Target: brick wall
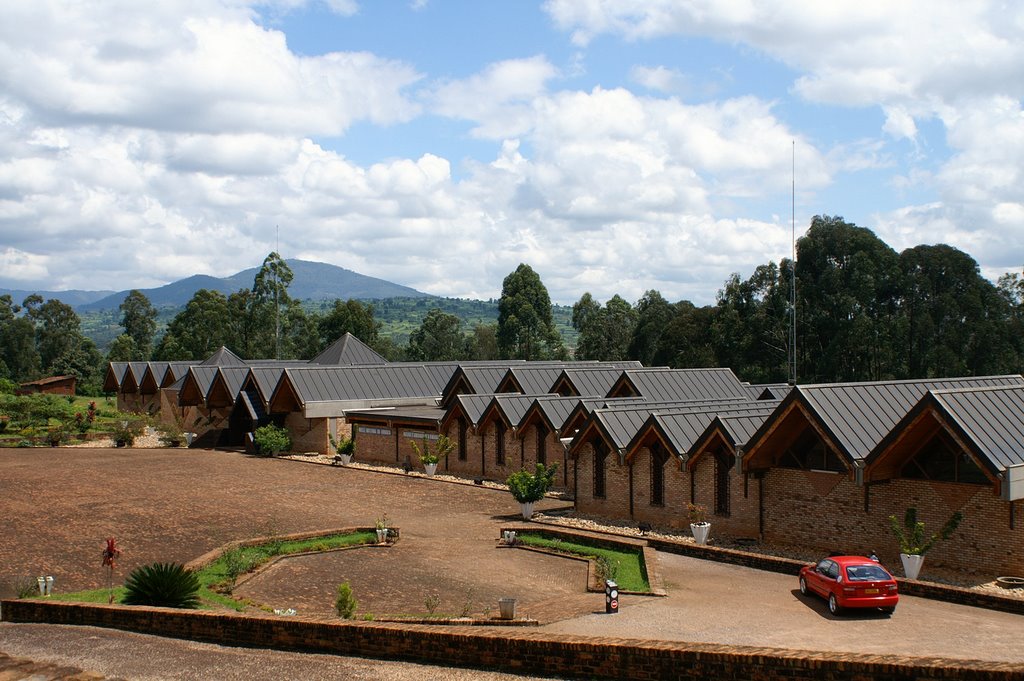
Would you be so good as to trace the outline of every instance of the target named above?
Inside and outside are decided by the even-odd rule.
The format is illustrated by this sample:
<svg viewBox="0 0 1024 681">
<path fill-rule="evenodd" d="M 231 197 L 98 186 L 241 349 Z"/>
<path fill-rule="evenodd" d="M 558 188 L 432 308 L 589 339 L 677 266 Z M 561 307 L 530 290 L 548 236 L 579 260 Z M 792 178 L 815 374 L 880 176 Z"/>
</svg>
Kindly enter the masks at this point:
<svg viewBox="0 0 1024 681">
<path fill-rule="evenodd" d="M 21 600 L 1 603 L 3 621 L 99 626 L 228 645 L 311 651 L 505 671 L 522 674 L 582 678 L 678 679 L 685 680 L 722 679 L 807 680 L 827 678 L 836 681 L 942 679 L 970 678 L 985 681 L 1020 680 L 1019 667 L 1015 664 L 836 653 L 821 653 L 765 648 L 750 648 L 712 644 L 595 638 L 522 631 L 475 632 L 463 628 L 408 625 L 318 621 L 296 617 L 288 618 L 152 608 Z"/>
<path fill-rule="evenodd" d="M 1010 503 L 999 499 L 985 486 L 900 479 L 860 488 L 845 474 L 820 473 L 777 468 L 769 471 L 766 476 L 765 540 L 858 554 L 875 551 L 885 564 L 897 569 L 900 564 L 896 540 L 891 531 L 888 518 L 894 514 L 901 522 L 906 508 L 914 506 L 929 533 L 938 531 L 952 513 L 959 510 L 964 514 L 964 522 L 948 541 L 939 543 L 928 553 L 924 569 L 931 565 L 990 575 L 1024 574 L 1024 503 L 1015 501 L 1016 527 L 1010 528 Z"/>
<path fill-rule="evenodd" d="M 376 462 L 392 464 L 401 463 L 401 459 L 397 458 L 397 444 L 395 430 L 391 429 L 390 434 L 382 435 L 374 434 L 359 430 L 359 426 L 356 426 L 357 433 L 355 439 L 354 460 L 362 462 Z"/>
<path fill-rule="evenodd" d="M 331 451 L 328 436 L 328 418 L 322 418 L 307 419 L 299 412 L 291 412 L 285 418 L 284 427 L 288 430 L 292 440 L 291 452 L 313 452 L 326 455 Z"/>
</svg>

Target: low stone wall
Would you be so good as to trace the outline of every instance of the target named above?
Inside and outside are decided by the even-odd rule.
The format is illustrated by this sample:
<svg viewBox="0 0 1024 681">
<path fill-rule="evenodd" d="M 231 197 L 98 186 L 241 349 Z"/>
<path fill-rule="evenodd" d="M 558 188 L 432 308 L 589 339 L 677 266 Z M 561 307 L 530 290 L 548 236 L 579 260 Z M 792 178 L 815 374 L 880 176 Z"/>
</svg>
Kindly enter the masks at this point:
<svg viewBox="0 0 1024 681">
<path fill-rule="evenodd" d="M 945 679 L 969 678 L 984 681 L 1020 681 L 1020 668 L 1015 664 L 818 652 L 705 644 L 580 637 L 505 629 L 499 632 L 482 632 L 453 627 L 318 621 L 296 617 L 255 616 L 159 608 L 116 606 L 25 600 L 6 600 L 0 606 L 3 621 L 97 626 L 221 644 L 328 653 L 572 678 L 607 678 L 704 680 L 709 679 L 813 680 L 825 678 L 835 681 Z"/>
</svg>

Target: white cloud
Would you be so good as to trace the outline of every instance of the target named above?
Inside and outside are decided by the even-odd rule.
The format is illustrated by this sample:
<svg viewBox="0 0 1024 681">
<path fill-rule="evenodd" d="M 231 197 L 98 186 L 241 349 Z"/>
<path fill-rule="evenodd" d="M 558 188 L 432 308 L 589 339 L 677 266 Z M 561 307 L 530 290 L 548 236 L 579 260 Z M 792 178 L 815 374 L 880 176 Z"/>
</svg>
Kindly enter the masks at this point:
<svg viewBox="0 0 1024 681">
<path fill-rule="evenodd" d="M 637 65 L 630 70 L 631 80 L 651 90 L 668 94 L 682 94 L 687 88 L 687 77 L 677 69 L 671 69 L 664 66 L 657 66 L 653 67 Z"/>
</svg>

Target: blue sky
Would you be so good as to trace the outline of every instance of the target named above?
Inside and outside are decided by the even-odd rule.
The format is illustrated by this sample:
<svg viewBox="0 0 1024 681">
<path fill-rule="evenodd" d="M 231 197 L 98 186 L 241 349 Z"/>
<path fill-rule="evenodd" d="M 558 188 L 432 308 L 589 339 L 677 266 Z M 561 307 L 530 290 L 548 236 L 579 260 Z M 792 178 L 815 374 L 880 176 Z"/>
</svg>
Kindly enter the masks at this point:
<svg viewBox="0 0 1024 681">
<path fill-rule="evenodd" d="M 13 1 L 0 6 L 0 288 L 41 289 L 151 287 L 197 273 L 223 276 L 257 264 L 274 246 L 277 226 L 283 256 L 328 262 L 444 296 L 486 298 L 499 296 L 502 279 L 522 261 L 536 269 L 556 302 L 573 303 L 587 290 L 602 301 L 617 293 L 633 302 L 649 289 L 700 304 L 711 302 L 727 276 L 790 255 L 792 155 L 796 151 L 796 231 L 802 234 L 815 214 L 838 215 L 873 230 L 897 251 L 923 243 L 949 243 L 972 255 L 989 278 L 1024 267 L 1024 112 L 1024 10 L 995 3 L 765 2 L 739 3 L 699 0 L 304 1 L 188 0 L 93 5 L 45 0 Z"/>
</svg>

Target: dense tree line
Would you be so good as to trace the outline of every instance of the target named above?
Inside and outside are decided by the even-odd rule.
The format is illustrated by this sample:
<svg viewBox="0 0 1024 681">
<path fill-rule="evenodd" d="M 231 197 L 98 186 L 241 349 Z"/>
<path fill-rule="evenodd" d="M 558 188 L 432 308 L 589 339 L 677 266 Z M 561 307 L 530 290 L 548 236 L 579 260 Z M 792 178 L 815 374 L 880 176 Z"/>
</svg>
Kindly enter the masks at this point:
<svg viewBox="0 0 1024 681">
<path fill-rule="evenodd" d="M 79 319 L 70 305 L 30 295 L 20 306 L 0 295 L 0 379 L 24 381 L 47 375 L 75 374 L 84 391 L 98 391 L 106 361 L 146 360 L 201 360 L 223 345 L 245 358 L 310 359 L 348 331 L 391 360 L 438 361 L 499 359 L 561 359 L 638 360 L 647 365 L 682 367 L 727 366 L 750 382 L 785 382 L 790 375 L 793 278 L 795 274 L 797 377 L 799 383 L 1018 373 L 1024 368 L 1024 275 L 1008 272 L 994 285 L 981 276 L 977 263 L 968 255 L 947 245 L 922 245 L 897 253 L 867 229 L 845 222 L 841 217 L 817 216 L 797 245 L 796 272 L 790 259 L 759 265 L 747 279 L 733 273 L 718 292 L 715 304 L 698 307 L 685 300 L 672 303 L 652 289 L 632 304 L 617 294 L 603 304 L 585 292 L 572 308 L 572 323 L 579 336 L 571 353 L 554 326 L 550 297 L 537 273 L 524 263 L 504 279 L 496 324 L 478 323 L 468 330 L 459 316 L 430 308 L 404 346 L 383 335 L 372 304 L 338 299 L 318 312 L 308 312 L 287 293 L 293 272 L 276 252 L 268 255 L 249 288 L 227 295 L 205 289 L 198 291 L 155 343 L 157 312 L 142 292 L 132 290 L 120 307 L 123 334 L 111 344 L 106 359 L 81 331 Z"/>
<path fill-rule="evenodd" d="M 977 263 L 968 255 L 947 245 L 922 245 L 897 253 L 867 229 L 846 222 L 840 217 L 816 216 L 805 236 L 797 241 L 796 286 L 796 338 L 797 380 L 801 383 L 1017 373 L 1024 367 L 1024 282 L 1018 273 L 1003 275 L 996 286 L 981 276 Z M 785 260 L 758 266 L 747 280 L 734 273 L 718 293 L 716 304 L 699 308 L 686 301 L 670 304 L 656 291 L 649 291 L 631 308 L 616 295 L 602 307 L 587 292 L 574 307 L 573 322 L 580 334 L 575 356 L 580 359 L 640 359 L 643 363 L 676 367 L 727 366 L 750 382 L 785 382 L 790 376 L 793 262 Z M 623 337 L 628 338 L 627 352 L 623 355 Z"/>
</svg>

